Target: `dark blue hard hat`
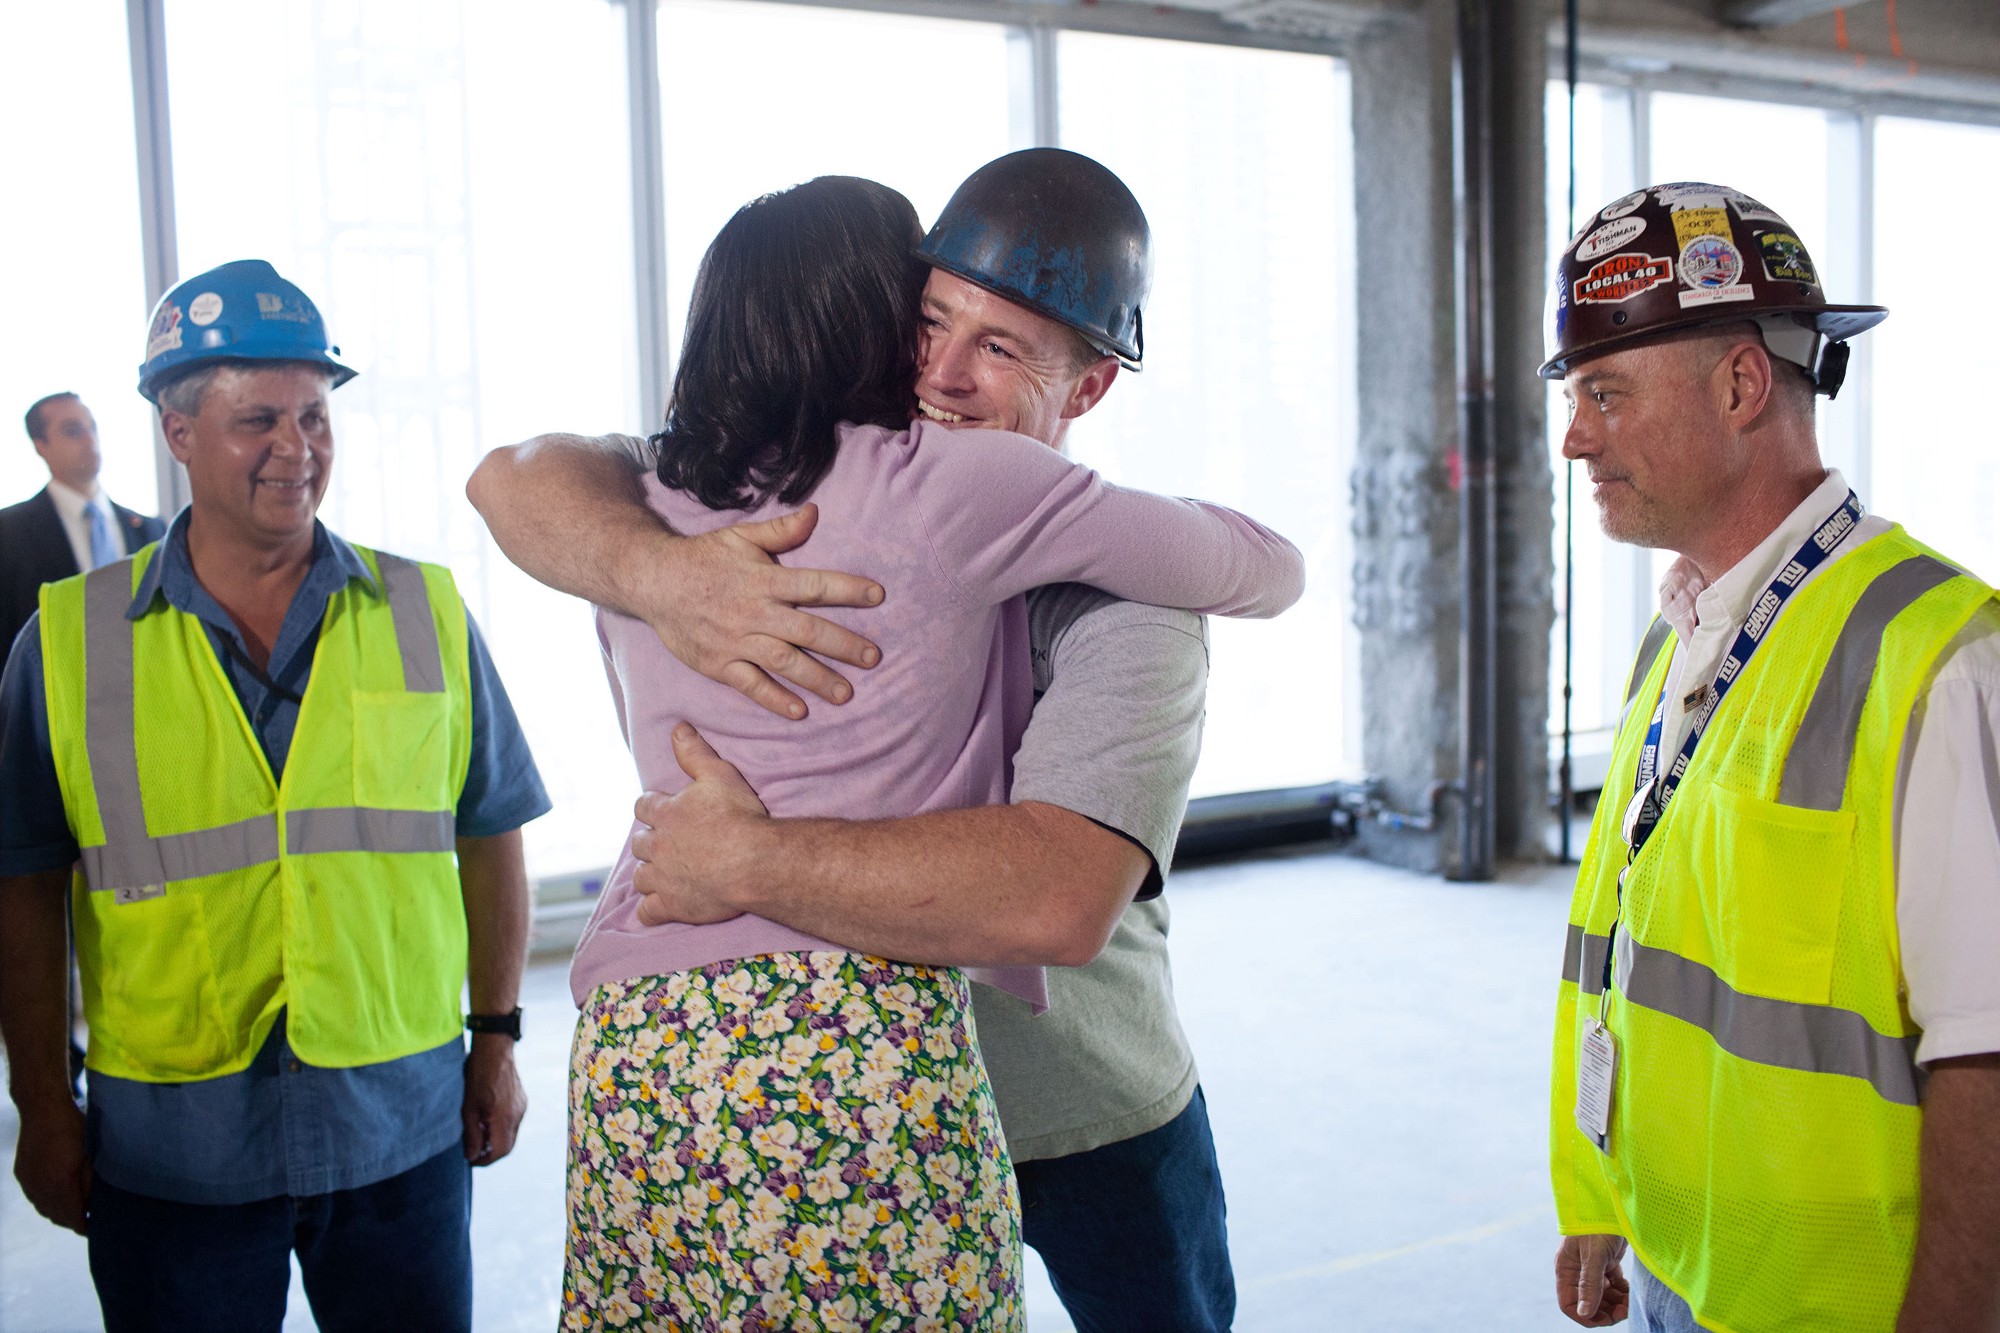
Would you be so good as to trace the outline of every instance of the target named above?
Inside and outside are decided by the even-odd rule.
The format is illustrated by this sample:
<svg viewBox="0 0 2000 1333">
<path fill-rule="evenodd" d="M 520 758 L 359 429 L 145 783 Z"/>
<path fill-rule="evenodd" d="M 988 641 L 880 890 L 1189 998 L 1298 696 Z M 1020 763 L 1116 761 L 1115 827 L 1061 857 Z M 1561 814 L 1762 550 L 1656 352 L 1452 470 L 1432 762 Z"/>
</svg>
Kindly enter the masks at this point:
<svg viewBox="0 0 2000 1333">
<path fill-rule="evenodd" d="M 338 360 L 339 348 L 330 344 L 322 316 L 306 294 L 262 260 L 233 261 L 179 283 L 163 297 L 153 312 L 138 391 L 156 404 L 159 386 L 185 371 L 218 360 L 307 362 L 326 367 L 336 388 L 357 374 Z"/>
<path fill-rule="evenodd" d="M 1101 353 L 1117 356 L 1126 368 L 1138 371 L 1143 355 L 1143 309 L 1151 283 L 1150 231 L 1137 199 L 1118 177 L 1092 158 L 1057 148 L 1035 148 L 1007 154 L 974 171 L 952 196 L 923 242 L 920 253 L 928 263 L 1078 331 Z"/>
</svg>

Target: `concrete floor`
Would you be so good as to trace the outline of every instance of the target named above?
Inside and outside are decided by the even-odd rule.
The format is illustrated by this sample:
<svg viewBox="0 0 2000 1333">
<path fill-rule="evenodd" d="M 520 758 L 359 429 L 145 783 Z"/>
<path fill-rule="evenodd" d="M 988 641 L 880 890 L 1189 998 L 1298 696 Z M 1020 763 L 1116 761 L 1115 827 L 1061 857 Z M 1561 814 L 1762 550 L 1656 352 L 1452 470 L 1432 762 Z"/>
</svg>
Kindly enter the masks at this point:
<svg viewBox="0 0 2000 1333">
<path fill-rule="evenodd" d="M 1340 1330 L 1552 1330 L 1571 1327 L 1554 1309 L 1550 1264 L 1555 1234 L 1545 1175 L 1547 1042 L 1570 874 L 1559 868 L 1512 868 L 1497 885 L 1452 885 L 1319 851 L 1297 851 L 1184 871 L 1172 880 L 1173 948 L 1181 1012 L 1200 1062 L 1230 1200 L 1231 1237 L 1243 1333 Z M 531 967 L 526 996 L 528 1033 L 520 1052 L 532 1106 L 515 1154 L 477 1176 L 474 1230 L 479 1330 L 547 1332 L 556 1326 L 562 1225 L 563 1087 L 570 1009 L 561 962 Z M 0 1328 L 16 1333 L 81 1333 L 98 1328 L 81 1240 L 36 1218 L 8 1176 L 0 1193 Z M 1066 1333 L 1070 1326 L 1031 1253 L 1031 1333 Z M 0 1104 L 0 1159 L 11 1163 L 15 1125 L 11 1105 Z M 296 1283 L 287 1331 L 314 1327 Z"/>
</svg>

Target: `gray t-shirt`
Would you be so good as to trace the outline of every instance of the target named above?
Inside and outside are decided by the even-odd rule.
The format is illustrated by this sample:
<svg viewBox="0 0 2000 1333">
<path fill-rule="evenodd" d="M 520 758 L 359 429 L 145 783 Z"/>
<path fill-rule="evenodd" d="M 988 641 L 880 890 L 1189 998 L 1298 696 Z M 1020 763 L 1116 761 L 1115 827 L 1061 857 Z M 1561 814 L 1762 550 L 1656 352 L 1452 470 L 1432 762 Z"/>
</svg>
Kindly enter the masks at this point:
<svg viewBox="0 0 2000 1333">
<path fill-rule="evenodd" d="M 1169 866 L 1199 748 L 1208 665 L 1205 621 L 1193 614 L 1122 601 L 1080 585 L 1057 585 L 1030 593 L 1029 610 L 1038 701 L 1015 761 L 1012 799 L 1058 805 L 1132 838 L 1150 853 L 1159 874 Z M 1129 905 L 1103 953 L 1087 967 L 1049 969 L 1050 1011 L 1036 1018 L 1024 1002 L 982 985 L 974 987 L 976 1025 L 1013 1161 L 1064 1157 L 1143 1134 L 1172 1120 L 1190 1100 L 1199 1076 L 1175 1009 L 1167 947 L 1169 907 L 1156 898 Z"/>
</svg>

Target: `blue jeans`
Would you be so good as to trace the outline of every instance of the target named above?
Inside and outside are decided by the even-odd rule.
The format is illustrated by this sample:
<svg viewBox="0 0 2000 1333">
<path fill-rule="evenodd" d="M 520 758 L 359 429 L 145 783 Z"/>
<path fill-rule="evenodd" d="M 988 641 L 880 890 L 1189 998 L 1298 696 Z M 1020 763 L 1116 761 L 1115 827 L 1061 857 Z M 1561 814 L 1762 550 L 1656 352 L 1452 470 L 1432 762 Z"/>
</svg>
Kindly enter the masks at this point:
<svg viewBox="0 0 2000 1333">
<path fill-rule="evenodd" d="M 1632 1253 L 1627 1261 L 1631 1291 L 1630 1314 L 1634 1333 L 1698 1333 L 1699 1327 L 1687 1302 L 1652 1275 Z"/>
<path fill-rule="evenodd" d="M 1234 1319 L 1235 1291 L 1227 1245 L 1225 1200 L 1202 1092 L 1197 1088 L 1187 1108 L 1168 1124 L 1145 1134 L 1071 1156 L 1016 1164 L 1025 1242 L 1040 1254 L 1056 1290 L 1079 1333 L 1226 1333 Z"/>
<path fill-rule="evenodd" d="M 95 1181 L 89 1202 L 88 1252 L 107 1333 L 277 1333 L 284 1321 L 292 1252 L 298 1256 L 307 1298 L 321 1333 L 387 1333 L 394 1330 L 471 1330 L 470 1171 L 456 1145 L 405 1172 L 369 1186 L 310 1197 L 279 1197 L 238 1205 L 180 1204 L 123 1191 L 102 1180 Z"/>
</svg>

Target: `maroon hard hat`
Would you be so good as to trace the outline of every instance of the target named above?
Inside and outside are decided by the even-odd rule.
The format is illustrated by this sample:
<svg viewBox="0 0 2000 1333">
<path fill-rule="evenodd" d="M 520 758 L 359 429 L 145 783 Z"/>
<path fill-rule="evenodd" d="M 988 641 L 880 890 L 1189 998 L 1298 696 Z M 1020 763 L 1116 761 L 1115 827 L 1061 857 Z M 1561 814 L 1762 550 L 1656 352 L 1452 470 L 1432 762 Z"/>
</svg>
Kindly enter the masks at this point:
<svg viewBox="0 0 2000 1333">
<path fill-rule="evenodd" d="M 1651 186 L 1620 198 L 1590 217 L 1564 251 L 1546 313 L 1544 378 L 1562 378 L 1573 362 L 1658 333 L 1718 323 L 1752 321 L 1759 325 L 1770 353 L 1801 366 L 1823 394 L 1835 395 L 1846 370 L 1845 340 L 1880 323 L 1889 313 L 1883 306 L 1828 305 L 1807 248 L 1780 215 L 1743 193 L 1714 183 L 1684 182 Z"/>
</svg>

